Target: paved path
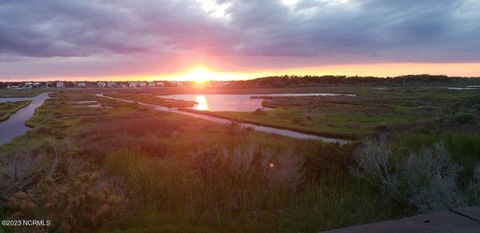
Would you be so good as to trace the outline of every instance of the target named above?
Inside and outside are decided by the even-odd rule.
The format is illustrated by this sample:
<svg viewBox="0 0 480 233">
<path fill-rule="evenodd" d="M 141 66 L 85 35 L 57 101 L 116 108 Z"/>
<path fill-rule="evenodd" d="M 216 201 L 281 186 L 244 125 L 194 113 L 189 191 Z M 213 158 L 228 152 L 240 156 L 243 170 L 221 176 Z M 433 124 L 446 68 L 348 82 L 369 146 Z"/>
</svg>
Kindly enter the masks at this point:
<svg viewBox="0 0 480 233">
<path fill-rule="evenodd" d="M 468 207 L 470 208 L 457 209 L 421 215 L 400 219 L 368 224 L 344 228 L 322 232 L 323 233 L 480 233 L 480 207 Z"/>
</svg>

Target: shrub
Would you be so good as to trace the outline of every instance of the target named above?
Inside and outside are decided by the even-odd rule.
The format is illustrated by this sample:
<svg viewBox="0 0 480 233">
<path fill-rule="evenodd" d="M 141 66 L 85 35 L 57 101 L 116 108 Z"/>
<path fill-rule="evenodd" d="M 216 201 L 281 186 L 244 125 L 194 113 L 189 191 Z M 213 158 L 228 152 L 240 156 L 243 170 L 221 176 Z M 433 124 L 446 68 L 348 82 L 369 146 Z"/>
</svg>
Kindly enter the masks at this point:
<svg viewBox="0 0 480 233">
<path fill-rule="evenodd" d="M 120 208 L 126 203 L 126 199 L 120 196 L 114 194 L 111 188 L 104 183 L 99 182 L 99 173 L 82 173 L 70 183 L 60 184 L 48 178 L 44 180 L 39 184 L 36 196 L 31 192 L 28 193 L 22 192 L 17 193 L 11 200 L 12 205 L 17 211 L 12 215 L 11 219 L 46 219 L 51 220 L 54 231 L 67 232 L 95 232 L 105 226 L 114 216 L 118 215 Z"/>
<path fill-rule="evenodd" d="M 352 170 L 353 174 L 364 179 L 376 186 L 388 197 L 393 199 L 407 206 L 411 206 L 420 212 L 425 212 L 446 209 L 452 207 L 457 207 L 465 204 L 465 198 L 464 194 L 457 183 L 458 176 L 461 171 L 461 167 L 452 160 L 446 148 L 443 143 L 437 144 L 431 149 L 424 149 L 419 152 L 411 152 L 407 154 L 396 153 L 392 151 L 385 140 L 366 140 L 356 152 L 354 158 L 357 164 Z"/>
<path fill-rule="evenodd" d="M 248 127 L 244 127 L 240 122 L 236 121 L 231 121 L 231 123 L 226 126 L 226 130 L 227 134 L 237 136 L 242 136 L 252 131 L 252 129 Z"/>
<path fill-rule="evenodd" d="M 466 191 L 466 199 L 468 204 L 476 206 L 480 205 L 480 167 L 476 167 L 474 170 L 473 174 L 473 178 L 470 184 L 467 186 Z"/>
<path fill-rule="evenodd" d="M 417 208 L 421 212 L 426 212 L 434 210 L 439 210 L 465 205 L 464 196 L 457 184 L 458 176 L 461 170 L 460 166 L 452 160 L 444 144 L 435 144 L 433 149 L 426 149 L 418 153 L 411 153 L 403 163 L 400 172 L 400 176 L 405 187 L 401 187 L 405 190 L 409 203 Z"/>
<path fill-rule="evenodd" d="M 464 113 L 460 114 L 456 114 L 451 121 L 452 121 L 452 123 L 460 125 L 470 124 L 474 124 L 475 122 L 475 118 L 472 114 L 468 113 Z"/>
<path fill-rule="evenodd" d="M 393 165 L 393 157 L 392 152 L 384 140 L 366 140 L 356 152 L 354 156 L 354 159 L 357 165 L 352 171 L 353 174 L 364 179 L 381 189 L 382 193 L 388 194 L 390 198 L 398 195 L 400 183 L 392 165 Z"/>
<path fill-rule="evenodd" d="M 259 115 L 259 116 L 263 115 L 267 115 L 268 113 L 264 110 L 260 108 L 256 109 L 253 113 L 253 115 Z"/>
</svg>

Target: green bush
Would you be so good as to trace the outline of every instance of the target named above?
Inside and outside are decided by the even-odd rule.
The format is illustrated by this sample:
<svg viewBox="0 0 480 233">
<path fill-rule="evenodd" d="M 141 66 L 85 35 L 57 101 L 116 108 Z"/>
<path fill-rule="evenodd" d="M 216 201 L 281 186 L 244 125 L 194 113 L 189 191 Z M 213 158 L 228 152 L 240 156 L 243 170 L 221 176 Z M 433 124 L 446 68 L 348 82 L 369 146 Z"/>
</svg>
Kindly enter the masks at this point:
<svg viewBox="0 0 480 233">
<path fill-rule="evenodd" d="M 116 216 L 119 215 L 121 209 L 125 207 L 126 201 L 123 197 L 116 195 L 112 189 L 105 184 L 99 181 L 99 173 L 83 173 L 76 178 L 70 183 L 59 184 L 51 179 L 46 179 L 38 185 L 36 196 L 31 192 L 28 193 L 22 192 L 17 193 L 11 200 L 12 205 L 16 212 L 12 215 L 11 219 L 46 219 L 51 221 L 52 225 L 48 229 L 53 231 L 66 232 L 95 232 L 103 227 Z"/>
</svg>

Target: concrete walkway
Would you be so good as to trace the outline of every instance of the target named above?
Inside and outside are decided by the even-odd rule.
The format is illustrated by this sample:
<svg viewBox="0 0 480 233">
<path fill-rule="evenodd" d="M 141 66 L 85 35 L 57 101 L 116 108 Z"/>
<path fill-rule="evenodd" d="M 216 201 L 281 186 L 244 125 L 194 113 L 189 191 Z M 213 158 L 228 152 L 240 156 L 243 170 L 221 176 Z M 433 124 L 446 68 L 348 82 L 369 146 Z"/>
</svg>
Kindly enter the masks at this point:
<svg viewBox="0 0 480 233">
<path fill-rule="evenodd" d="M 323 232 L 324 233 L 480 233 L 480 207 L 468 207 L 470 208 L 455 209 L 448 211 L 437 212 L 400 219 L 368 224 L 332 230 Z"/>
</svg>

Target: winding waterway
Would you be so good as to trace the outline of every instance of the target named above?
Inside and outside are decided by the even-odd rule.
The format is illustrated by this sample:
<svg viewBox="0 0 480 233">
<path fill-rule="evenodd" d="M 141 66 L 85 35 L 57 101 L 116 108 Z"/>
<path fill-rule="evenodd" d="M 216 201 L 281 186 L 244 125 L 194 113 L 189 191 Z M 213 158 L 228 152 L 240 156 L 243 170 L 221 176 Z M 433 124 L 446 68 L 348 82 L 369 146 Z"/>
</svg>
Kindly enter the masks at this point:
<svg viewBox="0 0 480 233">
<path fill-rule="evenodd" d="M 319 140 L 323 142 L 330 143 L 348 144 L 352 141 L 330 137 L 326 137 L 310 134 L 289 130 L 271 127 L 248 123 L 240 123 L 240 126 L 245 127 L 251 128 L 257 131 L 279 135 L 284 136 L 295 138 L 304 139 Z M 97 94 L 98 97 L 102 97 L 112 99 L 129 103 L 137 103 L 146 106 L 150 107 L 158 111 L 171 112 L 189 116 L 202 119 L 213 122 L 223 124 L 230 124 L 231 120 L 213 116 L 203 114 L 184 111 L 178 109 L 172 108 L 151 104 L 119 98 L 116 98 L 103 95 L 103 93 Z"/>
<path fill-rule="evenodd" d="M 0 123 L 0 145 L 8 143 L 13 139 L 27 132 L 30 128 L 25 125 L 26 121 L 33 116 L 37 108 L 43 104 L 45 100 L 49 98 L 46 92 L 35 97 L 27 98 L 0 98 L 0 103 L 5 102 L 12 102 L 28 100 L 33 101 L 29 105 L 19 110 L 15 113 L 11 115 L 9 119 Z"/>
</svg>

